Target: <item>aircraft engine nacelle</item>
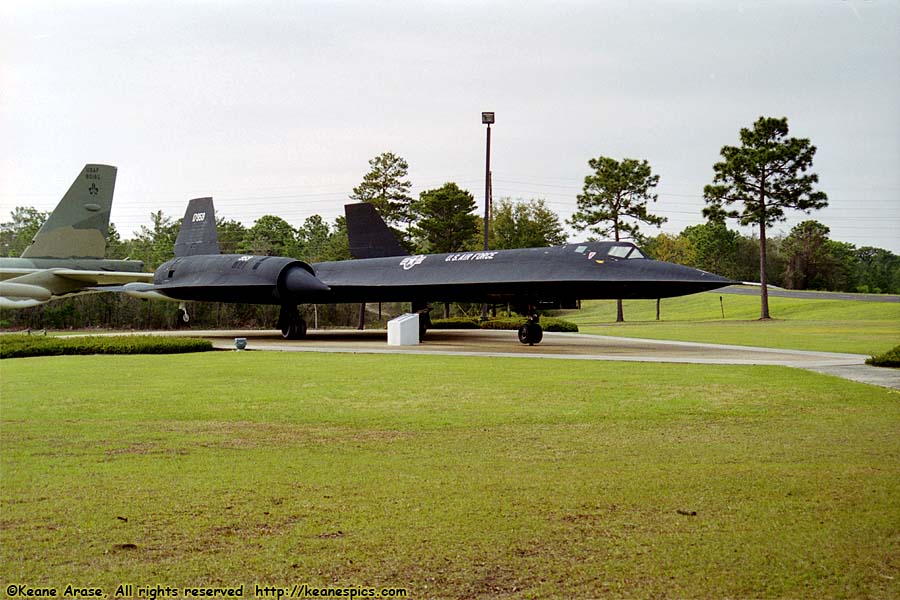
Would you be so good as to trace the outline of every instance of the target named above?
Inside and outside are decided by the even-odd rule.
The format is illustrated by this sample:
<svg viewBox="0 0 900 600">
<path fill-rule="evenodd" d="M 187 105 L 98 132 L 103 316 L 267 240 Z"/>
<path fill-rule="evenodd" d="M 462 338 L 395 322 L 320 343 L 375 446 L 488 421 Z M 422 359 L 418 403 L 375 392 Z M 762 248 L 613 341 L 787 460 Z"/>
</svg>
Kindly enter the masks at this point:
<svg viewBox="0 0 900 600">
<path fill-rule="evenodd" d="M 318 292 L 326 292 L 330 289 L 316 277 L 311 266 L 301 261 L 286 257 L 243 255 L 202 255 L 175 258 L 159 267 L 154 274 L 154 289 L 171 298 L 186 300 L 262 303 L 303 303 L 310 296 Z"/>
<path fill-rule="evenodd" d="M 23 283 L 3 282 L 0 285 L 0 296 L 6 297 L 14 299 L 18 302 L 22 300 L 32 300 L 41 303 L 51 300 L 51 292 L 47 289 L 43 287 Z"/>
<path fill-rule="evenodd" d="M 45 303 L 46 301 L 24 298 L 14 298 L 12 297 L 0 296 L 0 309 L 18 309 L 35 307 Z"/>
<path fill-rule="evenodd" d="M 283 267 L 278 278 L 278 294 L 280 298 L 301 300 L 308 295 L 327 291 L 331 289 L 316 277 L 314 271 L 310 265 L 301 261 L 295 261 Z"/>
</svg>

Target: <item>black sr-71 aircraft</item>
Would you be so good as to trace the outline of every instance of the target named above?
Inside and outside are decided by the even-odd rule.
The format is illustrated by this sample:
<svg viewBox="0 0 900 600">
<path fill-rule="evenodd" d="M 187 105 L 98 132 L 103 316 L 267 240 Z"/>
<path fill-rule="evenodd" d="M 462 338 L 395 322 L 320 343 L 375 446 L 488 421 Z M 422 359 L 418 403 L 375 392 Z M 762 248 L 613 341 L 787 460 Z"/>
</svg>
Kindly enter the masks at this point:
<svg viewBox="0 0 900 600">
<path fill-rule="evenodd" d="M 554 247 L 407 256 L 371 204 L 362 203 L 345 206 L 352 260 L 308 264 L 289 257 L 219 254 L 212 198 L 190 200 L 175 247 L 175 257 L 155 270 L 153 284 L 129 283 L 122 288 L 133 296 L 184 301 L 208 301 L 280 305 L 279 326 L 285 339 L 303 338 L 307 328 L 297 309 L 297 304 L 315 304 L 410 301 L 413 311 L 421 314 L 422 334 L 430 321 L 427 314 L 429 302 L 508 303 L 529 320 L 519 331 L 520 342 L 533 345 L 543 338 L 537 315 L 540 308 L 573 308 L 580 299 L 656 299 L 690 294 L 714 289 L 735 283 L 725 278 L 692 268 L 646 258 L 635 245 L 627 242 L 588 242 Z"/>
</svg>

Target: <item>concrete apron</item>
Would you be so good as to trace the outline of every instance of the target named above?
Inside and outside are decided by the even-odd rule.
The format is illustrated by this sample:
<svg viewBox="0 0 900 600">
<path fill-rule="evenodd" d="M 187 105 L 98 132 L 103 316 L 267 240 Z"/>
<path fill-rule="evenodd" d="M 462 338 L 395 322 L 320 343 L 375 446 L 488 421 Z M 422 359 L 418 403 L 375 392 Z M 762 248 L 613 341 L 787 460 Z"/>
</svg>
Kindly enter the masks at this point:
<svg viewBox="0 0 900 600">
<path fill-rule="evenodd" d="M 865 366 L 865 355 L 658 340 L 653 340 L 583 334 L 545 332 L 543 341 L 539 345 L 529 346 L 518 343 L 515 331 L 471 330 L 432 330 L 427 333 L 424 343 L 414 346 L 388 346 L 386 330 L 361 331 L 347 330 L 309 331 L 305 339 L 297 341 L 282 340 L 280 332 L 273 330 L 243 331 L 233 330 L 183 331 L 155 333 L 161 335 L 202 337 L 209 339 L 217 349 L 233 349 L 235 337 L 247 338 L 247 350 L 266 350 L 271 351 L 462 355 L 467 356 L 682 363 L 704 364 L 769 365 L 794 367 L 864 383 L 900 390 L 900 370 Z"/>
</svg>

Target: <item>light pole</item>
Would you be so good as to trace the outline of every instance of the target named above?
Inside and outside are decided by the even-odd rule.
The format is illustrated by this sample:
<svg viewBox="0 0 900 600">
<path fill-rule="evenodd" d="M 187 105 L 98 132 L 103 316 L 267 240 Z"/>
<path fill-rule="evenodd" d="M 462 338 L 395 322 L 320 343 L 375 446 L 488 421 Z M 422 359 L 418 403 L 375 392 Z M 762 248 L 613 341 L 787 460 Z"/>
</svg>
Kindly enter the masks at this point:
<svg viewBox="0 0 900 600">
<path fill-rule="evenodd" d="M 491 126 L 495 121 L 495 117 L 494 112 L 482 112 L 482 123 L 486 125 L 486 158 L 485 181 L 485 191 L 484 236 L 484 249 L 486 252 L 489 248 L 489 225 L 491 202 L 490 148 L 491 134 Z M 485 302 L 482 306 L 481 321 L 487 321 L 487 305 Z"/>
<path fill-rule="evenodd" d="M 484 249 L 486 252 L 489 248 L 489 225 L 491 200 L 490 195 L 490 155 L 491 133 L 491 126 L 495 121 L 494 112 L 482 112 L 482 123 L 486 125 L 486 158 L 485 181 L 485 196 L 484 231 Z"/>
</svg>

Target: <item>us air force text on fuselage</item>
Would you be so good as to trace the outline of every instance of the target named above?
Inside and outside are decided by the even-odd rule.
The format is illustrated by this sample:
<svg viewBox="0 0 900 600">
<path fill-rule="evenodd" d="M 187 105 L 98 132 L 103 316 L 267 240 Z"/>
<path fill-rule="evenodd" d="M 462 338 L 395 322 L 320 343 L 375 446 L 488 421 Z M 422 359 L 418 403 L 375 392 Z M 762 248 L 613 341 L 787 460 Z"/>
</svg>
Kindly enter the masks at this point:
<svg viewBox="0 0 900 600">
<path fill-rule="evenodd" d="M 469 252 L 448 254 L 444 259 L 444 262 L 457 262 L 478 261 L 493 260 L 498 253 L 489 251 L 482 252 Z M 428 257 L 427 255 L 416 255 L 404 257 L 399 264 L 405 270 L 409 270 L 418 265 L 423 263 Z"/>
<path fill-rule="evenodd" d="M 476 261 L 489 260 L 493 260 L 497 253 L 498 252 L 468 252 L 464 253 L 460 253 L 452 254 L 446 257 L 445 262 Z"/>
</svg>

